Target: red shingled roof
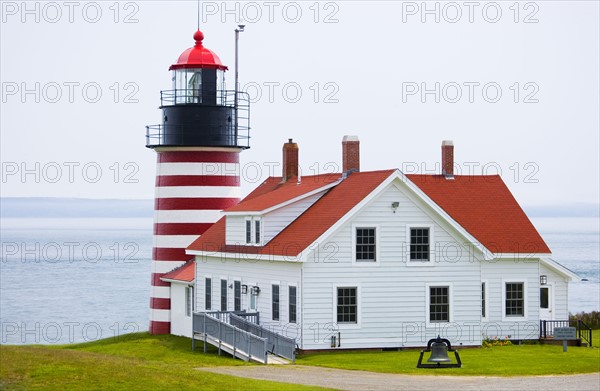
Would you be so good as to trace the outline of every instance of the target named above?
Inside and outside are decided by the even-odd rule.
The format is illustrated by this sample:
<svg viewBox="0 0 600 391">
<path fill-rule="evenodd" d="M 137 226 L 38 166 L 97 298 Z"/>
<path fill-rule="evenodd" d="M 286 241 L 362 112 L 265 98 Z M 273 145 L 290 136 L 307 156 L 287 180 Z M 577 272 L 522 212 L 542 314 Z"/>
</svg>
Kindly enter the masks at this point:
<svg viewBox="0 0 600 391">
<path fill-rule="evenodd" d="M 454 176 L 454 180 L 447 180 L 441 175 L 407 175 L 408 178 L 467 231 L 489 250 L 493 253 L 528 253 L 545 254 L 551 252 L 546 244 L 517 202 L 499 175 L 487 176 Z"/>
<path fill-rule="evenodd" d="M 176 280 L 184 282 L 190 282 L 194 281 L 195 277 L 195 265 L 194 261 L 189 261 L 183 265 L 167 273 L 160 278 L 163 279 Z"/>
<path fill-rule="evenodd" d="M 549 249 L 499 176 L 455 176 L 453 180 L 446 180 L 442 175 L 407 175 L 409 179 L 459 224 L 493 253 L 550 253 Z M 189 246 L 188 250 L 250 254 L 280 255 L 294 257 L 303 251 L 390 176 L 395 170 L 355 172 L 331 189 L 313 205 L 263 247 L 247 246 L 234 246 L 225 244 L 225 217 L 220 220 Z M 328 174 L 322 178 L 304 177 L 302 181 L 313 179 L 313 184 L 308 183 L 302 190 L 296 185 L 295 180 L 288 184 L 280 185 L 281 178 L 270 178 L 243 200 L 241 204 L 246 204 L 243 208 L 233 207 L 226 211 L 257 211 L 266 209 L 318 188 L 325 185 L 338 179 L 341 174 Z"/>
<path fill-rule="evenodd" d="M 238 204 L 226 210 L 226 212 L 253 211 L 261 211 L 286 202 L 335 182 L 341 178 L 341 174 L 322 174 L 324 175 L 302 177 L 298 184 L 298 178 L 293 177 L 282 183 L 282 177 L 270 177 L 260 185 L 243 200 Z"/>
<path fill-rule="evenodd" d="M 280 255 L 294 257 L 299 254 L 329 228 L 333 225 L 362 200 L 396 170 L 384 170 L 386 171 L 358 172 L 353 173 L 330 190 L 314 204 L 263 247 L 225 245 L 225 218 L 221 219 L 188 247 L 189 250 L 216 252 L 238 252 L 244 254 L 257 254 Z M 326 178 L 340 177 L 340 174 L 325 174 Z M 314 177 L 303 177 L 301 181 L 310 180 Z M 275 206 L 280 200 L 275 198 Z"/>
</svg>

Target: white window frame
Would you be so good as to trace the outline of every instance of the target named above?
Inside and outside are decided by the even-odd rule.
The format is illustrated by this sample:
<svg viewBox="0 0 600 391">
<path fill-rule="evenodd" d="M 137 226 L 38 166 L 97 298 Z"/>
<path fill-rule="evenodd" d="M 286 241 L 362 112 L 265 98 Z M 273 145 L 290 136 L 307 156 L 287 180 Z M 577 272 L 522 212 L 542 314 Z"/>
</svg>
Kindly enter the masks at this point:
<svg viewBox="0 0 600 391">
<path fill-rule="evenodd" d="M 295 313 L 296 317 L 295 323 L 294 321 L 293 324 L 298 324 L 299 322 L 299 291 L 297 283 L 288 283 L 287 290 L 287 317 L 288 323 L 293 323 L 289 321 L 290 319 L 290 310 L 289 312 L 290 302 L 289 298 L 290 296 L 290 287 L 292 287 L 296 288 L 296 299 L 295 306 L 296 304 L 296 309 Z"/>
<path fill-rule="evenodd" d="M 248 288 L 248 309 L 251 311 L 257 311 L 258 307 L 258 296 L 260 295 L 252 293 L 252 288 L 253 286 L 257 286 L 257 282 L 244 282 L 247 284 Z M 254 297 L 254 309 L 252 306 L 252 297 Z"/>
<path fill-rule="evenodd" d="M 205 311 L 212 311 L 214 298 L 214 288 L 213 290 L 214 285 L 213 281 L 214 281 L 211 275 L 204 275 L 204 281 L 203 279 L 204 287 L 203 306 Z M 206 279 L 210 279 L 211 281 L 210 289 L 211 297 L 210 304 L 210 308 L 206 308 L 206 291 L 207 287 L 206 283 Z"/>
<path fill-rule="evenodd" d="M 485 317 L 481 317 L 482 322 L 488 322 L 489 320 L 489 307 L 490 309 L 489 300 L 489 281 L 486 279 L 482 280 L 481 281 L 482 284 L 485 284 L 485 289 L 484 287 L 483 292 L 485 296 L 485 312 L 486 316 Z"/>
<path fill-rule="evenodd" d="M 352 248 L 351 250 L 353 266 L 364 266 L 368 267 L 376 266 L 380 265 L 381 261 L 380 256 L 380 240 L 381 230 L 379 224 L 352 224 Z M 375 261 L 364 261 L 356 259 L 356 241 L 357 229 L 361 228 L 366 229 L 375 229 Z"/>
<path fill-rule="evenodd" d="M 332 318 L 333 324 L 337 325 L 339 330 L 350 329 L 361 329 L 362 313 L 362 293 L 361 284 L 357 282 L 349 282 L 347 283 L 339 283 L 333 284 L 332 291 L 332 305 L 333 303 L 332 312 Z M 357 315 L 356 323 L 339 323 L 337 320 L 337 292 L 338 288 L 356 288 L 357 304 Z"/>
<path fill-rule="evenodd" d="M 413 267 L 430 267 L 435 265 L 435 243 L 434 224 L 429 224 L 411 223 L 406 225 L 406 238 L 405 236 L 406 244 L 406 265 Z M 429 229 L 429 261 L 411 261 L 410 257 L 411 243 L 411 229 L 418 229 L 421 228 L 425 228 Z"/>
<path fill-rule="evenodd" d="M 281 322 L 282 316 L 282 301 L 281 296 L 282 286 L 281 281 L 271 281 L 270 284 L 270 298 L 269 302 L 270 316 L 270 322 Z M 279 315 L 277 320 L 273 319 L 274 318 L 273 309 L 273 285 L 277 285 L 279 288 L 279 302 L 278 300 L 279 308 Z"/>
<path fill-rule="evenodd" d="M 520 278 L 503 278 L 502 281 L 502 321 L 506 322 L 525 321 L 528 319 L 528 290 L 527 280 Z M 506 316 L 506 283 L 523 283 L 523 316 Z"/>
<path fill-rule="evenodd" d="M 191 317 L 195 310 L 194 295 L 194 286 L 192 285 L 186 285 L 184 290 L 185 294 L 185 316 L 187 317 Z"/>
<path fill-rule="evenodd" d="M 233 305 L 232 307 L 235 312 L 235 286 L 236 282 L 238 282 L 240 287 L 240 296 L 239 294 L 240 302 L 240 312 L 243 308 L 243 303 L 242 284 L 242 279 L 238 277 L 233 277 L 232 280 L 233 280 L 232 285 L 233 283 Z"/>
<path fill-rule="evenodd" d="M 426 295 L 425 306 L 425 311 L 426 327 L 435 327 L 441 325 L 451 324 L 454 320 L 453 311 L 454 307 L 453 300 L 453 282 L 432 282 L 425 284 L 425 291 Z M 448 321 L 430 321 L 430 287 L 448 287 Z"/>
<path fill-rule="evenodd" d="M 248 246 L 262 246 L 264 234 L 264 224 L 263 219 L 259 216 L 246 216 L 244 220 L 244 244 Z M 250 242 L 247 242 L 247 236 L 248 232 L 247 230 L 248 220 L 250 223 Z M 259 222 L 260 228 L 258 234 L 260 240 L 256 241 L 257 232 L 256 231 L 256 222 Z"/>
<path fill-rule="evenodd" d="M 219 281 L 219 307 L 219 311 L 223 311 L 222 306 L 222 280 L 226 281 L 226 296 L 225 300 L 226 306 L 225 311 L 228 311 L 230 307 L 229 306 L 230 294 L 229 296 L 228 289 L 229 281 L 228 277 L 222 276 L 220 276 Z"/>
</svg>

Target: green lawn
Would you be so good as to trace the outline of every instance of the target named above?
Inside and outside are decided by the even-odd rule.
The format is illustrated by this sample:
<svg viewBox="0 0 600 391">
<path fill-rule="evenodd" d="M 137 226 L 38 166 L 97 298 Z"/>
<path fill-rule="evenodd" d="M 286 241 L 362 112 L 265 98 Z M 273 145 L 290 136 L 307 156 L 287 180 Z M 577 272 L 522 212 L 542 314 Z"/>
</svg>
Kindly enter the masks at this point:
<svg viewBox="0 0 600 391">
<path fill-rule="evenodd" d="M 594 330 L 593 339 L 595 347 L 568 347 L 568 352 L 564 353 L 561 346 L 555 345 L 525 345 L 497 346 L 490 348 L 478 348 L 458 349 L 463 364 L 462 368 L 426 369 L 415 368 L 419 356 L 420 350 L 408 350 L 396 352 L 374 352 L 370 351 L 348 352 L 341 351 L 315 354 L 309 354 L 298 357 L 297 364 L 388 373 L 416 374 L 425 375 L 474 375 L 497 376 L 518 376 L 585 373 L 600 372 L 600 330 Z M 450 352 L 450 358 L 455 357 Z M 428 357 L 426 352 L 424 360 Z"/>
<path fill-rule="evenodd" d="M 238 390 L 306 390 L 318 388 L 292 385 L 280 383 L 239 378 L 198 371 L 193 368 L 202 367 L 232 365 L 253 365 L 225 356 L 219 357 L 211 346 L 210 354 L 203 354 L 200 346 L 200 350 L 192 353 L 190 339 L 172 336 L 151 336 L 146 333 L 126 335 L 117 339 L 111 338 L 86 344 L 54 346 L 0 346 L 0 389 L 39 389 L 43 390 L 68 389 L 123 389 L 134 390 L 167 389 Z"/>
<path fill-rule="evenodd" d="M 198 371 L 193 368 L 202 367 L 244 365 L 256 365 L 233 359 L 229 356 L 218 356 L 215 348 L 210 347 L 208 354 L 202 353 L 202 345 L 199 341 L 196 353 L 191 351 L 191 341 L 187 338 L 166 335 L 152 336 L 146 333 L 139 333 L 89 343 L 57 346 L 0 346 L 0 389 L 129 389 L 138 390 L 170 388 L 213 390 L 306 390 L 315 388 L 241 378 Z M 500 376 L 566 374 L 600 372 L 600 330 L 593 333 L 596 347 L 590 348 L 569 347 L 568 353 L 562 353 L 562 346 L 546 345 L 530 345 L 461 349 L 460 354 L 464 367 L 459 369 L 417 369 L 416 364 L 420 350 L 410 350 L 398 352 L 348 352 L 340 351 L 298 356 L 297 364 L 390 373 L 433 375 L 477 375 Z"/>
</svg>

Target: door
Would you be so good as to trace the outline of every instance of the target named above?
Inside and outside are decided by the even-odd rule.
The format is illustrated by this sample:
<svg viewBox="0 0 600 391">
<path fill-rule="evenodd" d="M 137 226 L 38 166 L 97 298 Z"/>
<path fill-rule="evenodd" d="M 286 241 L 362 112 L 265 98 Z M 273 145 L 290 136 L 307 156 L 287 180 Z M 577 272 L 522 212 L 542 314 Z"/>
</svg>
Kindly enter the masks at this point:
<svg viewBox="0 0 600 391">
<path fill-rule="evenodd" d="M 540 287 L 540 320 L 553 320 L 553 316 L 552 309 L 553 305 L 552 300 L 552 290 L 551 286 L 548 285 Z"/>
</svg>

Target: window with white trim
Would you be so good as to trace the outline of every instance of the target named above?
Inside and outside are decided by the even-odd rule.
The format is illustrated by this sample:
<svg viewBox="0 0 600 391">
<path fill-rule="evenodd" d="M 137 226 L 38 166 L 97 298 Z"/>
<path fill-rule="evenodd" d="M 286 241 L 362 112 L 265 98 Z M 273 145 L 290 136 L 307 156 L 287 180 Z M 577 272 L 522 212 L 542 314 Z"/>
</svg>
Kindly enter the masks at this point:
<svg viewBox="0 0 600 391">
<path fill-rule="evenodd" d="M 241 311 L 241 281 L 234 281 L 234 311 Z"/>
<path fill-rule="evenodd" d="M 522 317 L 525 315 L 524 302 L 524 283 L 520 282 L 505 282 L 505 317 Z"/>
<path fill-rule="evenodd" d="M 185 289 L 186 305 L 185 309 L 186 307 L 185 313 L 187 317 L 191 317 L 193 310 L 194 312 L 194 290 L 193 286 L 186 286 Z"/>
<path fill-rule="evenodd" d="M 337 323 L 349 323 L 356 324 L 357 322 L 358 307 L 357 300 L 357 287 L 337 287 Z"/>
<path fill-rule="evenodd" d="M 288 290 L 289 318 L 289 323 L 296 323 L 297 321 L 297 287 L 295 286 L 289 286 Z"/>
<path fill-rule="evenodd" d="M 212 309 L 212 279 L 210 278 L 205 278 L 205 310 L 208 311 Z"/>
<path fill-rule="evenodd" d="M 272 320 L 277 321 L 279 321 L 280 309 L 280 308 L 279 285 L 273 284 L 272 287 Z"/>
<path fill-rule="evenodd" d="M 429 286 L 429 322 L 433 323 L 446 322 L 450 322 L 450 290 L 449 286 Z"/>
<path fill-rule="evenodd" d="M 221 279 L 220 290 L 220 310 L 223 311 L 227 311 L 227 280 L 223 279 Z"/>
<path fill-rule="evenodd" d="M 431 258 L 430 255 L 430 227 L 410 227 L 410 252 L 409 256 L 411 262 L 429 262 Z"/>
<path fill-rule="evenodd" d="M 257 217 L 247 217 L 245 221 L 245 238 L 246 244 L 260 245 L 262 241 L 262 226 L 260 217 L 256 216 Z"/>
<path fill-rule="evenodd" d="M 481 315 L 482 318 L 486 318 L 487 316 L 486 299 L 487 301 L 486 292 L 486 282 L 482 282 L 481 285 L 481 306 L 482 310 Z"/>
<path fill-rule="evenodd" d="M 357 262 L 376 262 L 376 227 L 357 227 L 355 230 L 355 258 Z"/>
</svg>

